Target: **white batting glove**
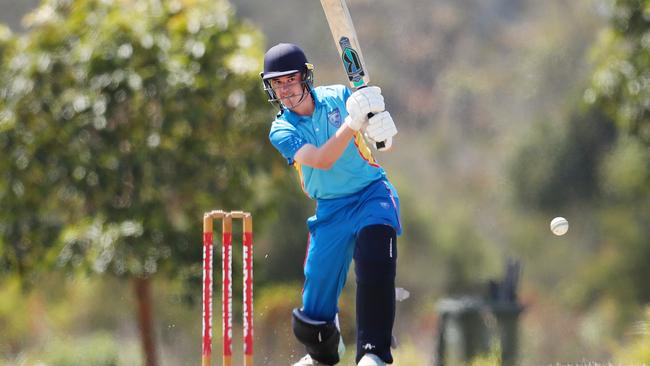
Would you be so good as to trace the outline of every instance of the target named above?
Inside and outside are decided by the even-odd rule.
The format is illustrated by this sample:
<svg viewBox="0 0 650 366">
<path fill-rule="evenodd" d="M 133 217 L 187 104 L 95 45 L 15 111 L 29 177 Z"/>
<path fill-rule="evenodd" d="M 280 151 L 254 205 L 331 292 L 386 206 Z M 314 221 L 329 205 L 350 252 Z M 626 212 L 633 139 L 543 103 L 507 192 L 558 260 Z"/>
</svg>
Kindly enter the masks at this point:
<svg viewBox="0 0 650 366">
<path fill-rule="evenodd" d="M 385 108 L 384 99 L 381 93 L 381 89 L 376 86 L 369 86 L 355 91 L 348 99 L 346 103 L 346 108 L 349 115 L 347 116 L 345 121 L 352 130 L 359 131 L 369 119 L 367 117 L 369 113 L 377 113 L 383 111 Z"/>
<path fill-rule="evenodd" d="M 383 110 L 383 112 L 376 114 L 370 119 L 366 128 L 366 136 L 372 140 L 376 142 L 387 141 L 397 134 L 397 129 L 395 124 L 389 112 Z"/>
</svg>

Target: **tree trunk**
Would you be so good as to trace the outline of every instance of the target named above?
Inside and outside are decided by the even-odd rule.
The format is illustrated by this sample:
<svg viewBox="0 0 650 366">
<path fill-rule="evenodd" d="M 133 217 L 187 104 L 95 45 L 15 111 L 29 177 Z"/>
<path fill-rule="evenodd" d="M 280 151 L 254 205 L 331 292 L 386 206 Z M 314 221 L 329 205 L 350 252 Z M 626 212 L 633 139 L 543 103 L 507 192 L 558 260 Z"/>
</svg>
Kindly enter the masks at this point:
<svg viewBox="0 0 650 366">
<path fill-rule="evenodd" d="M 134 289 L 137 301 L 137 319 L 140 332 L 141 342 L 144 358 L 144 366 L 157 366 L 154 331 L 153 326 L 153 305 L 151 299 L 151 282 L 150 278 L 135 277 L 134 280 Z"/>
</svg>

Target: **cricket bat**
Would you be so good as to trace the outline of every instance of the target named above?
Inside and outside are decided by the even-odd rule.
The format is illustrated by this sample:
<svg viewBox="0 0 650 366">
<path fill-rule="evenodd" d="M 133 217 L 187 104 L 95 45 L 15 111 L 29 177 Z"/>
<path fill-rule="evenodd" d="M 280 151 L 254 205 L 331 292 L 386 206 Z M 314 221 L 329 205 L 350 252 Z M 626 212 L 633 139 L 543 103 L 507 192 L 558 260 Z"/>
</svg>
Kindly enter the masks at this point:
<svg viewBox="0 0 650 366">
<path fill-rule="evenodd" d="M 345 0 L 321 0 L 321 4 L 325 13 L 326 17 L 344 68 L 348 78 L 350 86 L 355 90 L 365 87 L 369 84 L 370 80 L 359 44 L 357 35 Z M 387 150 L 391 146 L 391 141 L 386 141 L 376 142 L 377 150 L 382 151 Z M 373 116 L 370 113 L 369 118 Z"/>
</svg>

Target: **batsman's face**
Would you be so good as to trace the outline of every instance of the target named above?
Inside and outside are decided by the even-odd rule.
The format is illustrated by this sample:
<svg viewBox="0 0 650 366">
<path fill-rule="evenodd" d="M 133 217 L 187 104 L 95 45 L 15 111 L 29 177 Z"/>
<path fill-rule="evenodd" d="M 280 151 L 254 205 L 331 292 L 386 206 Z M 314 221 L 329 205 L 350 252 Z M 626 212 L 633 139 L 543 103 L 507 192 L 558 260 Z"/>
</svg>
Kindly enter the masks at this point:
<svg viewBox="0 0 650 366">
<path fill-rule="evenodd" d="M 300 73 L 297 73 L 272 79 L 271 80 L 271 85 L 276 95 L 284 105 L 290 108 L 297 105 L 302 99 L 304 90 Z"/>
</svg>

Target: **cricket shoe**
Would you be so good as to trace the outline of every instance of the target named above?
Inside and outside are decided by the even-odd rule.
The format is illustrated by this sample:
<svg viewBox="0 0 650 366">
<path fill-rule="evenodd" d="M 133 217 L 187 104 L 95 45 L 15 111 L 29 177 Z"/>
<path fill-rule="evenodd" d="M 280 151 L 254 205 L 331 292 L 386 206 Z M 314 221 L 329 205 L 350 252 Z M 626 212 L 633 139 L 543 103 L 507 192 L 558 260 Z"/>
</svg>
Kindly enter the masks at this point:
<svg viewBox="0 0 650 366">
<path fill-rule="evenodd" d="M 331 365 L 325 364 L 318 361 L 312 359 L 310 355 L 306 355 L 300 360 L 296 363 L 293 364 L 293 366 L 333 366 Z"/>
<path fill-rule="evenodd" d="M 377 356 L 374 354 L 370 353 L 366 353 L 361 359 L 357 365 L 358 366 L 386 366 L 387 364 Z"/>
</svg>

